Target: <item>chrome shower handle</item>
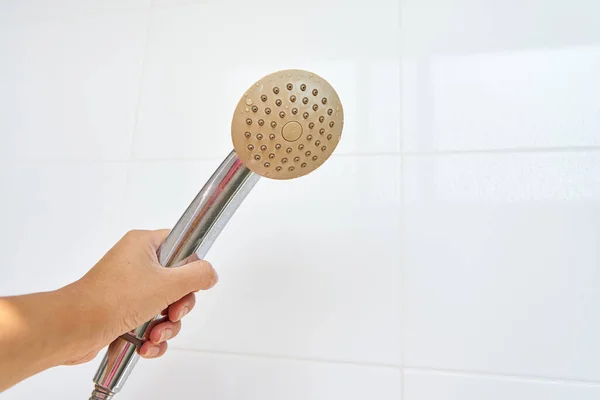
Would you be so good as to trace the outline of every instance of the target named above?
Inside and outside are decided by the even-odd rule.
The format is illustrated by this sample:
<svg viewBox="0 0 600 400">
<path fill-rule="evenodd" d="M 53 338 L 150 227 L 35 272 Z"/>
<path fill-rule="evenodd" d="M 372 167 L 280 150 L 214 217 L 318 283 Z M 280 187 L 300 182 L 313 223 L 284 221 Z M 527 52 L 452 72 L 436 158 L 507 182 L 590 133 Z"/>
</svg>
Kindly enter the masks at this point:
<svg viewBox="0 0 600 400">
<path fill-rule="evenodd" d="M 203 259 L 222 230 L 261 176 L 253 173 L 241 161 L 233 150 L 216 170 L 188 207 L 159 249 L 157 255 L 161 265 L 168 268 L 182 265 L 190 261 L 190 258 Z M 121 390 L 139 358 L 136 347 L 146 339 L 152 327 L 161 316 L 160 315 L 132 331 L 114 340 L 109 346 L 94 378 L 95 388 L 89 400 L 108 400 Z"/>
<path fill-rule="evenodd" d="M 288 180 L 307 175 L 319 167 L 330 157 L 340 141 L 344 124 L 344 113 L 341 101 L 334 88 L 322 77 L 307 70 L 289 69 L 275 72 L 265 76 L 249 87 L 236 106 L 231 123 L 231 136 L 234 149 L 209 180 L 177 223 L 158 252 L 159 262 L 166 267 L 174 267 L 180 265 L 189 257 L 203 258 L 223 228 L 261 175 L 276 180 Z M 90 400 L 104 400 L 112 398 L 122 387 L 139 357 L 135 349 L 147 335 L 153 320 L 111 343 L 94 379 L 96 387 Z"/>
</svg>

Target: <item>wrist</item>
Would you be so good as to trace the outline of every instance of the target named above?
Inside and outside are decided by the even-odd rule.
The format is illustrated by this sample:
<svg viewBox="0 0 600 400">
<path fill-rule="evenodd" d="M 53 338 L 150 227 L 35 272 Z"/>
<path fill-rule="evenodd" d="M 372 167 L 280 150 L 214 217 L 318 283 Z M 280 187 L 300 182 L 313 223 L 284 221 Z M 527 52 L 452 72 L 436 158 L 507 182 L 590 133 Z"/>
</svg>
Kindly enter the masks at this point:
<svg viewBox="0 0 600 400">
<path fill-rule="evenodd" d="M 10 366 L 6 363 L 0 366 L 0 391 L 28 377 L 59 364 L 65 348 L 62 344 L 65 339 L 61 335 L 63 329 L 61 319 L 65 311 L 60 303 L 59 298 L 55 292 L 46 292 L 27 295 L 0 298 L 0 359 L 11 360 Z"/>
<path fill-rule="evenodd" d="M 58 319 L 56 330 L 62 332 L 58 340 L 64 351 L 63 358 L 60 362 L 61 364 L 81 357 L 91 351 L 98 350 L 106 345 L 113 339 L 113 334 L 110 330 L 111 310 L 109 303 L 104 299 L 94 295 L 97 292 L 86 286 L 86 282 L 79 280 L 55 292 L 57 307 L 62 310 Z"/>
</svg>

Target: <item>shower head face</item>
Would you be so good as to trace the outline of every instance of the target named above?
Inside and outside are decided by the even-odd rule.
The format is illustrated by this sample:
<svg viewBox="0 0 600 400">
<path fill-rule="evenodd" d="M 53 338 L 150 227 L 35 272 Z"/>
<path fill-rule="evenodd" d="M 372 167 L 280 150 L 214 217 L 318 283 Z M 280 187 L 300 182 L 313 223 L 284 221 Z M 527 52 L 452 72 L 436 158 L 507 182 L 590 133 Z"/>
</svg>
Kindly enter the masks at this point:
<svg viewBox="0 0 600 400">
<path fill-rule="evenodd" d="M 283 70 L 265 76 L 249 88 L 237 105 L 232 121 L 232 139 L 236 153 L 242 162 L 252 171 L 264 177 L 275 179 L 292 179 L 308 174 L 323 164 L 331 155 L 340 141 L 344 122 L 343 108 L 338 95 L 331 85 L 323 78 L 311 72 L 302 70 Z"/>
</svg>

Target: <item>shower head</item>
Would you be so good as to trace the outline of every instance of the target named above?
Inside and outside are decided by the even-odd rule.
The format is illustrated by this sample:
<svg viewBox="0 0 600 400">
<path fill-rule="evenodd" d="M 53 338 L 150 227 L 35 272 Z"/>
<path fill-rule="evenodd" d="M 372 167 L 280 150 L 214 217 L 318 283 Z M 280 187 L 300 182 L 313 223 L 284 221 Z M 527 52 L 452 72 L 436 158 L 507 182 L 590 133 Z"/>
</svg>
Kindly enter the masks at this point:
<svg viewBox="0 0 600 400">
<path fill-rule="evenodd" d="M 284 70 L 265 76 L 247 90 L 235 109 L 231 127 L 231 132 L 234 148 L 209 179 L 176 224 L 158 251 L 159 262 L 164 267 L 176 267 L 196 259 L 204 257 L 224 227 L 261 176 L 279 180 L 296 178 L 308 174 L 323 164 L 331 155 L 340 141 L 344 121 L 341 101 L 332 86 L 324 79 L 311 72 L 300 70 Z M 94 378 L 95 388 L 89 400 L 109 400 L 121 390 L 139 358 L 137 348 L 146 340 L 153 326 L 161 320 L 159 316 L 132 331 L 122 335 L 110 344 Z"/>
<path fill-rule="evenodd" d="M 250 87 L 237 104 L 232 121 L 232 139 L 235 150 L 241 161 L 256 174 L 273 179 L 288 179 L 295 178 L 308 174 L 323 164 L 331 155 L 340 141 L 344 122 L 341 102 L 334 88 L 323 78 L 311 72 L 300 70 L 284 70 L 267 75 Z"/>
</svg>

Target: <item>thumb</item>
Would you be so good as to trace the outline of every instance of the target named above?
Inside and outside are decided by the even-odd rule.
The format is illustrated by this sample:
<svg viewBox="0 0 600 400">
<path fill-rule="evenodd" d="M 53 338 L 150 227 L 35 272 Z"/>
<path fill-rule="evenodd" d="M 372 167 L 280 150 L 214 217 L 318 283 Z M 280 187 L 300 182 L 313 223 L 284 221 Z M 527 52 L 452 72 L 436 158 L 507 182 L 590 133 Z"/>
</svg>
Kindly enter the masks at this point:
<svg viewBox="0 0 600 400">
<path fill-rule="evenodd" d="M 211 288 L 218 282 L 218 275 L 210 263 L 204 260 L 199 260 L 177 267 L 168 269 L 170 292 L 178 298 L 171 299 L 171 303 L 178 300 L 187 294 L 201 290 L 206 290 Z"/>
</svg>

